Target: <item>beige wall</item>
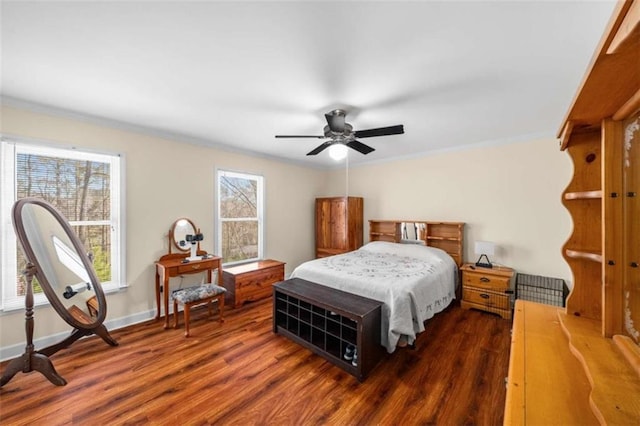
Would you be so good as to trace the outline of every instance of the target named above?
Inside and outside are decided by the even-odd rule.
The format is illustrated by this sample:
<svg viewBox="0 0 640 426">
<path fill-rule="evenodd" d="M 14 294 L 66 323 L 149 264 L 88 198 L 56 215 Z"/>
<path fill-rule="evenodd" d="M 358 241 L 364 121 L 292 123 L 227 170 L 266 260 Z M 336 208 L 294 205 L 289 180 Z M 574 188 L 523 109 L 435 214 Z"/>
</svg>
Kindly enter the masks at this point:
<svg viewBox="0 0 640 426">
<path fill-rule="evenodd" d="M 561 255 L 561 248 L 571 232 L 571 218 L 561 203 L 561 194 L 571 178 L 573 167 L 567 154 L 559 151 L 556 140 L 544 139 L 531 141 L 439 153 L 418 158 L 351 168 L 349 172 L 349 195 L 364 197 L 364 210 L 365 222 L 371 219 L 406 219 L 465 222 L 465 261 L 474 261 L 478 259 L 473 250 L 474 240 L 494 241 L 498 247 L 496 255 L 491 259 L 524 273 L 562 278 L 570 285 L 571 272 Z M 330 189 L 337 194 L 344 194 L 346 189 L 346 172 L 342 169 L 331 172 Z M 368 222 L 365 226 L 365 241 L 368 241 Z"/>
<path fill-rule="evenodd" d="M 167 251 L 167 231 L 176 218 L 185 216 L 192 219 L 204 234 L 203 249 L 214 252 L 214 179 L 216 167 L 264 175 L 265 181 L 266 256 L 287 262 L 288 273 L 295 265 L 314 257 L 313 225 L 314 198 L 323 192 L 325 172 L 276 161 L 187 144 L 98 125 L 83 121 L 27 111 L 5 106 L 2 110 L 1 133 L 66 146 L 78 146 L 125 154 L 126 206 L 126 277 L 129 288 L 120 292 L 107 295 L 108 309 L 107 321 L 138 316 L 144 319 L 155 312 L 154 279 L 154 261 Z M 24 349 L 24 310 L 0 314 L 0 348 L 18 344 Z M 35 338 L 70 331 L 68 327 L 49 306 L 35 308 Z"/>
<path fill-rule="evenodd" d="M 66 146 L 79 146 L 125 154 L 126 206 L 126 250 L 127 290 L 107 295 L 108 307 L 107 322 L 115 323 L 146 319 L 155 312 L 153 262 L 167 251 L 167 229 L 176 218 L 186 216 L 194 220 L 204 233 L 203 249 L 214 251 L 214 174 L 217 167 L 264 175 L 266 186 L 266 256 L 287 261 L 287 274 L 300 263 L 314 256 L 314 200 L 316 196 L 340 196 L 346 192 L 345 170 L 320 171 L 277 161 L 188 144 L 68 118 L 33 112 L 5 106 L 2 110 L 1 133 Z M 554 140 L 535 141 L 433 154 L 419 158 L 351 168 L 349 175 L 349 194 L 365 197 L 365 219 L 408 219 L 466 221 L 466 259 L 474 262 L 473 241 L 481 239 L 495 242 L 501 247 L 494 261 L 511 266 L 522 272 L 571 279 L 570 272 L 559 252 L 571 229 L 570 218 L 560 203 L 560 194 L 570 179 L 572 167 L 567 155 L 560 152 Z M 7 356 L 7 347 L 22 353 L 24 341 L 24 311 L 0 313 L 0 358 Z M 48 305 L 35 310 L 35 338 L 40 338 L 69 330 Z M 365 242 L 369 227 L 365 226 Z"/>
</svg>

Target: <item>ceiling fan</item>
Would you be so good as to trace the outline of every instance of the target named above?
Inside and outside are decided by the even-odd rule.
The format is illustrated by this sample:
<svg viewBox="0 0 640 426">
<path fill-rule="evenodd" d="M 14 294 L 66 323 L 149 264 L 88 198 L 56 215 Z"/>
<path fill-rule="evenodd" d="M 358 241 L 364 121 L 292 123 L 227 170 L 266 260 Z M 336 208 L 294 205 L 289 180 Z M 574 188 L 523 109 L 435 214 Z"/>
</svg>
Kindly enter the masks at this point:
<svg viewBox="0 0 640 426">
<path fill-rule="evenodd" d="M 276 135 L 275 138 L 306 138 L 329 139 L 308 153 L 306 155 L 317 155 L 325 149 L 335 144 L 344 145 L 366 155 L 367 154 L 374 151 L 375 149 L 355 139 L 400 134 L 404 133 L 403 125 L 398 125 L 386 127 L 363 130 L 354 131 L 351 125 L 345 122 L 346 115 L 346 111 L 339 109 L 335 109 L 324 115 L 328 124 L 324 128 L 324 135 L 320 136 L 314 135 Z"/>
</svg>

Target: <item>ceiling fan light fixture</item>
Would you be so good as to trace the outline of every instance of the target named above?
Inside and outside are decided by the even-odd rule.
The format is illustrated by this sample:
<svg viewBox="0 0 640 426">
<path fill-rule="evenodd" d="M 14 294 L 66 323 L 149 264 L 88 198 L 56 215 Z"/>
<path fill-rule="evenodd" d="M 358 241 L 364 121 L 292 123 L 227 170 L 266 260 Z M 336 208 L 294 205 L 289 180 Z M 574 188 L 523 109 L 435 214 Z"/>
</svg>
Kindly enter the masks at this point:
<svg viewBox="0 0 640 426">
<path fill-rule="evenodd" d="M 348 154 L 348 148 L 344 145 L 340 143 L 335 143 L 329 147 L 329 155 L 333 160 L 338 161 L 339 161 L 345 158 Z"/>
<path fill-rule="evenodd" d="M 324 136 L 298 135 L 276 135 L 276 138 L 309 138 L 328 139 L 307 154 L 309 156 L 313 156 L 318 154 L 328 148 L 330 157 L 336 161 L 339 161 L 347 157 L 348 147 L 365 155 L 375 151 L 375 149 L 359 141 L 355 138 L 366 138 L 402 134 L 404 133 L 403 125 L 399 125 L 377 128 L 354 131 L 352 125 L 345 122 L 346 111 L 337 109 L 325 114 L 327 125 L 324 126 Z"/>
</svg>

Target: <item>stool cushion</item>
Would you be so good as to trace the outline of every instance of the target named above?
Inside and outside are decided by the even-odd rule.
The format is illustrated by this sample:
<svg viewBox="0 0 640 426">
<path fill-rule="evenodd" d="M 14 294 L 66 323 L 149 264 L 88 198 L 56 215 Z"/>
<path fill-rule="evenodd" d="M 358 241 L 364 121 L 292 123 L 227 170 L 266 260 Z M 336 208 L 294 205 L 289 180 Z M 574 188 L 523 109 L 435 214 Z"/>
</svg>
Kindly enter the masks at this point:
<svg viewBox="0 0 640 426">
<path fill-rule="evenodd" d="M 226 288 L 212 284 L 202 284 L 204 285 L 199 285 L 176 290 L 172 292 L 172 299 L 182 304 L 189 303 L 211 297 L 213 297 L 226 292 Z"/>
</svg>

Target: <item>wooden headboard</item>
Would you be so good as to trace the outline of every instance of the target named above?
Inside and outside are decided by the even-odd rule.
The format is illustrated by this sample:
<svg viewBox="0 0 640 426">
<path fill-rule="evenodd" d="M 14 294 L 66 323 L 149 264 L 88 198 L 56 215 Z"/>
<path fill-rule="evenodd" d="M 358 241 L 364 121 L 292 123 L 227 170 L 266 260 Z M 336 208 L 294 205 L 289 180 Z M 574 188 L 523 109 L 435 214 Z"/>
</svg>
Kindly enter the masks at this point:
<svg viewBox="0 0 640 426">
<path fill-rule="evenodd" d="M 418 239 L 425 241 L 427 246 L 435 247 L 443 250 L 451 256 L 459 267 L 463 264 L 464 242 L 463 236 L 465 223 L 461 222 L 436 222 L 420 220 L 369 220 L 369 241 L 383 241 L 400 243 L 402 239 L 402 223 L 415 223 L 418 227 Z"/>
</svg>

